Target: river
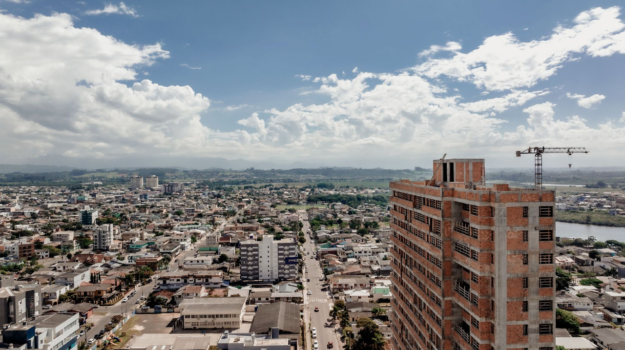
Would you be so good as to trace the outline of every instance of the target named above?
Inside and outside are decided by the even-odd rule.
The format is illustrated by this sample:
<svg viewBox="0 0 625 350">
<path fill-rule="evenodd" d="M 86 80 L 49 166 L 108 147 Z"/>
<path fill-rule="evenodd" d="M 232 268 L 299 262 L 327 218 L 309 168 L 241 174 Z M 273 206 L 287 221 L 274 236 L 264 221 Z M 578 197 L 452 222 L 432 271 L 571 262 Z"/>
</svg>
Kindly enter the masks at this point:
<svg viewBox="0 0 625 350">
<path fill-rule="evenodd" d="M 587 238 L 590 236 L 594 236 L 598 241 L 615 240 L 625 242 L 625 227 L 612 227 L 592 225 L 588 225 L 560 222 L 556 222 L 556 233 L 558 237 L 577 238 Z"/>
</svg>

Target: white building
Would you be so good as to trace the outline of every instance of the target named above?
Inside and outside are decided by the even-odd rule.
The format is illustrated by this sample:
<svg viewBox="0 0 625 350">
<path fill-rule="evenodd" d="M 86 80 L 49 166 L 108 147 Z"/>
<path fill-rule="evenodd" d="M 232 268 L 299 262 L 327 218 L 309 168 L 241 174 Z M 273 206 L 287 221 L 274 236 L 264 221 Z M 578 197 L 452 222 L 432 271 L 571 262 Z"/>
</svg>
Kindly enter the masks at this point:
<svg viewBox="0 0 625 350">
<path fill-rule="evenodd" d="M 66 242 L 73 241 L 74 239 L 74 231 L 59 231 L 61 232 L 56 232 L 51 235 L 52 237 L 52 241 L 59 242 Z"/>
<path fill-rule="evenodd" d="M 193 257 L 189 257 L 185 258 L 183 264 L 185 267 L 194 266 L 210 266 L 212 263 L 213 257 L 211 256 L 206 256 L 204 257 L 196 257 L 198 258 Z"/>
<path fill-rule="evenodd" d="M 203 298 L 185 299 L 180 306 L 182 310 L 180 314 L 183 319 L 183 325 L 184 329 L 195 329 L 226 328 L 237 329 L 241 327 L 243 316 L 245 313 L 246 297 L 232 297 L 230 298 Z"/>
<path fill-rule="evenodd" d="M 159 184 L 158 183 L 158 178 L 156 175 L 152 175 L 148 177 L 146 177 L 145 182 L 145 187 L 150 189 L 154 189 L 158 188 Z"/>
<path fill-rule="evenodd" d="M 50 316 L 42 316 L 41 321 L 37 320 L 36 322 L 36 332 L 38 335 L 37 339 L 39 340 L 38 349 L 49 350 L 54 350 L 62 348 L 67 344 L 71 342 L 76 342 L 76 332 L 80 329 L 79 320 L 80 313 L 67 314 L 57 313 Z M 72 347 L 70 344 L 68 348 Z"/>
<path fill-rule="evenodd" d="M 625 292 L 620 292 L 606 291 L 604 295 L 605 306 L 609 309 L 622 315 L 625 311 Z"/>
<path fill-rule="evenodd" d="M 298 275 L 297 270 L 298 259 L 297 244 L 293 239 L 286 238 L 279 241 L 274 241 L 272 235 L 264 235 L 262 241 L 248 240 L 241 243 L 240 253 L 241 259 L 241 280 L 261 280 L 265 281 L 286 280 L 291 280 L 296 279 Z"/>
<path fill-rule="evenodd" d="M 93 250 L 102 250 L 106 251 L 110 250 L 113 242 L 114 230 L 113 224 L 106 224 L 98 226 L 94 231 L 93 236 Z"/>
<path fill-rule="evenodd" d="M 131 188 L 132 189 L 139 189 L 143 188 L 143 178 L 135 175 L 136 176 L 132 176 L 130 180 Z"/>
</svg>

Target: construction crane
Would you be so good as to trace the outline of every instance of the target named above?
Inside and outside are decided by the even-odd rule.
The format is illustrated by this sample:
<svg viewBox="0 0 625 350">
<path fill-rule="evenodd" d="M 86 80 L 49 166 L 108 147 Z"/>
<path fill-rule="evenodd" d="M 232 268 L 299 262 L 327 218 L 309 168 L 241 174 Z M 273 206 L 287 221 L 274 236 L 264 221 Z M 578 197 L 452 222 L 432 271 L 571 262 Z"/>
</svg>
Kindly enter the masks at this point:
<svg viewBox="0 0 625 350">
<path fill-rule="evenodd" d="M 438 171 L 446 156 L 446 152 L 440 160 L 440 163 L 438 163 L 436 168 L 434 169 L 432 178 L 431 179 L 428 184 L 430 186 L 434 186 L 435 184 L 435 178 Z"/>
<path fill-rule="evenodd" d="M 545 153 L 563 153 L 569 155 L 569 169 L 572 164 L 570 160 L 572 154 L 577 153 L 581 153 L 588 154 L 589 152 L 583 147 L 546 147 L 530 147 L 527 149 L 520 151 L 516 151 L 516 156 L 520 157 L 525 154 L 535 154 L 535 189 L 542 189 L 542 177 L 543 173 L 542 168 L 542 155 Z"/>
</svg>

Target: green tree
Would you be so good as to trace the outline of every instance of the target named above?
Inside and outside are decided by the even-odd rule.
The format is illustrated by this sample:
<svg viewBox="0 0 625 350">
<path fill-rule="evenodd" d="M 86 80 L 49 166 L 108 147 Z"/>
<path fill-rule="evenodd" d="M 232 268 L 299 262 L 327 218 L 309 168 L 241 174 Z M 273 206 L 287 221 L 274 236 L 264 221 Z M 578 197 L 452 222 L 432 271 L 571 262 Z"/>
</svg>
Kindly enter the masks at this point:
<svg viewBox="0 0 625 350">
<path fill-rule="evenodd" d="M 570 272 L 566 271 L 561 268 L 557 267 L 559 268 L 556 268 L 556 290 L 561 290 L 568 289 L 572 280 L 572 276 Z"/>
<path fill-rule="evenodd" d="M 360 330 L 358 334 L 358 338 L 353 348 L 355 350 L 384 350 L 385 340 L 377 325 L 371 319 L 367 318 L 359 318 L 357 323 Z"/>
<path fill-rule="evenodd" d="M 184 214 L 182 210 L 176 210 L 174 213 L 174 215 L 178 216 L 182 216 Z"/>
<path fill-rule="evenodd" d="M 339 315 L 340 322 L 340 326 L 343 328 L 349 326 L 350 322 L 349 310 L 343 309 Z"/>
<path fill-rule="evenodd" d="M 341 300 L 337 300 L 334 302 L 334 306 L 339 307 L 341 310 L 346 308 L 346 306 L 345 301 Z"/>
<path fill-rule="evenodd" d="M 601 249 L 609 247 L 607 246 L 609 245 L 605 242 L 598 241 L 593 243 L 593 248 L 597 249 Z"/>
<path fill-rule="evenodd" d="M 228 256 L 225 254 L 221 254 L 218 259 L 218 262 L 221 263 L 228 261 Z"/>
<path fill-rule="evenodd" d="M 382 308 L 378 307 L 376 307 L 372 309 L 372 314 L 373 318 L 377 318 L 385 315 L 386 314 L 386 310 Z"/>
<path fill-rule="evenodd" d="M 342 310 L 342 308 L 336 305 L 335 304 L 331 310 L 330 309 L 329 316 L 332 317 L 333 321 L 336 321 L 337 317 L 341 314 Z"/>
<path fill-rule="evenodd" d="M 595 237 L 593 236 L 589 236 L 586 240 L 586 244 L 590 246 L 591 246 L 597 241 Z"/>
<path fill-rule="evenodd" d="M 299 243 L 304 244 L 306 242 L 306 238 L 302 236 L 301 235 L 298 239 Z"/>
<path fill-rule="evenodd" d="M 579 334 L 580 328 L 579 330 L 580 324 L 579 319 L 575 315 L 568 311 L 560 309 L 556 309 L 556 328 L 565 328 L 569 330 L 574 332 L 575 334 Z"/>
<path fill-rule="evenodd" d="M 578 282 L 582 285 L 589 286 L 593 286 L 599 289 L 600 289 L 603 283 L 604 282 L 599 279 L 591 277 L 592 278 L 588 278 L 582 279 Z"/>
<path fill-rule="evenodd" d="M 592 250 L 588 252 L 590 259 L 594 259 L 596 260 L 599 256 L 599 252 L 596 250 Z"/>
<path fill-rule="evenodd" d="M 191 236 L 191 241 L 194 245 L 197 241 L 197 238 L 195 236 Z"/>
</svg>

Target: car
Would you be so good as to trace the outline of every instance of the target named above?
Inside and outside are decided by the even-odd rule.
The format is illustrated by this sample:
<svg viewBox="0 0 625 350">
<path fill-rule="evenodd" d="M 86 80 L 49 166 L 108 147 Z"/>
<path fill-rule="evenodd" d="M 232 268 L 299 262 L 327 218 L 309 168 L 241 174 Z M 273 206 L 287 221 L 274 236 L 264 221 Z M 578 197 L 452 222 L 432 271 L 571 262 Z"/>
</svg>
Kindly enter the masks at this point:
<svg viewBox="0 0 625 350">
<path fill-rule="evenodd" d="M 319 307 L 315 307 L 314 311 L 317 312 L 319 312 Z"/>
<path fill-rule="evenodd" d="M 319 348 L 318 341 L 316 340 L 314 340 L 313 345 L 313 349 L 317 350 Z"/>
<path fill-rule="evenodd" d="M 317 337 L 317 333 L 316 330 L 313 329 L 311 333 L 312 333 L 312 337 L 313 339 Z"/>
<path fill-rule="evenodd" d="M 329 341 L 327 344 L 327 348 L 333 348 L 333 342 Z"/>
<path fill-rule="evenodd" d="M 140 304 L 141 303 L 141 299 L 139 299 L 134 303 L 136 304 Z"/>
<path fill-rule="evenodd" d="M 43 308 L 42 309 L 46 310 L 52 308 L 52 306 L 50 305 L 45 305 L 41 307 Z"/>
<path fill-rule="evenodd" d="M 324 279 L 325 278 L 321 277 L 320 276 L 319 281 L 324 281 Z"/>
<path fill-rule="evenodd" d="M 79 333 L 79 336 L 83 336 L 85 334 L 85 330 L 81 330 Z"/>
<path fill-rule="evenodd" d="M 310 282 L 310 278 L 309 279 L 308 277 L 307 282 Z"/>
<path fill-rule="evenodd" d="M 94 343 L 95 343 L 96 340 L 92 338 L 93 339 L 89 339 L 88 342 L 89 346 L 90 345 Z"/>
<path fill-rule="evenodd" d="M 128 297 L 124 297 L 122 300 L 122 303 L 126 303 L 128 301 Z"/>
<path fill-rule="evenodd" d="M 312 295 L 312 291 L 310 290 L 308 290 L 307 294 L 310 295 Z"/>
</svg>

